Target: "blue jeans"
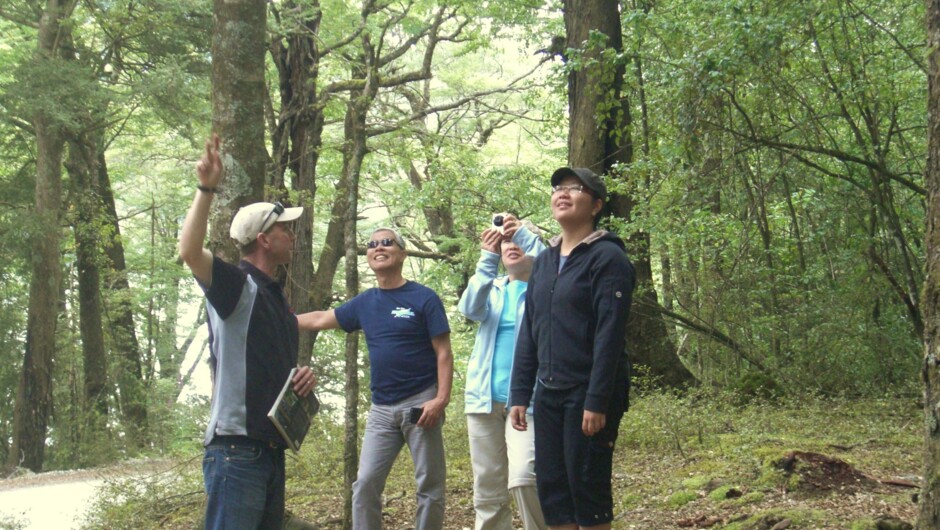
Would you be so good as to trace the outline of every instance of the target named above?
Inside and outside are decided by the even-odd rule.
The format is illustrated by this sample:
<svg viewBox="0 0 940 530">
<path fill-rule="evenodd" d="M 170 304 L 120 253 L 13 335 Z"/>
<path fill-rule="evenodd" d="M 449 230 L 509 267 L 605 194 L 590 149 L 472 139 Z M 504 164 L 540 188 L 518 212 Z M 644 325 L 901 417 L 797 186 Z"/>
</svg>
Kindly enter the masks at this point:
<svg viewBox="0 0 940 530">
<path fill-rule="evenodd" d="M 285 493 L 285 464 L 284 449 L 275 447 L 268 443 L 241 436 L 216 436 L 206 448 L 203 462 L 204 484 L 208 496 L 205 530 L 231 530 L 282 529 L 284 521 Z"/>
</svg>

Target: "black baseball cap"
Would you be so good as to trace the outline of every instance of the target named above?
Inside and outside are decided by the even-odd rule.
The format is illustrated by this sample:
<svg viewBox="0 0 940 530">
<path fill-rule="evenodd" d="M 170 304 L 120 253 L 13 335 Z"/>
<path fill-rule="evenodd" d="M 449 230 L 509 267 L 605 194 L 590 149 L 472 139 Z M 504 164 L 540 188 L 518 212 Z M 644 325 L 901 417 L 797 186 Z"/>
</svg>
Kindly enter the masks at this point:
<svg viewBox="0 0 940 530">
<path fill-rule="evenodd" d="M 563 167 L 558 169 L 552 174 L 551 181 L 551 186 L 557 186 L 566 176 L 574 176 L 590 189 L 595 198 L 606 201 L 607 197 L 607 188 L 602 178 L 589 169 L 585 168 L 577 168 Z"/>
</svg>

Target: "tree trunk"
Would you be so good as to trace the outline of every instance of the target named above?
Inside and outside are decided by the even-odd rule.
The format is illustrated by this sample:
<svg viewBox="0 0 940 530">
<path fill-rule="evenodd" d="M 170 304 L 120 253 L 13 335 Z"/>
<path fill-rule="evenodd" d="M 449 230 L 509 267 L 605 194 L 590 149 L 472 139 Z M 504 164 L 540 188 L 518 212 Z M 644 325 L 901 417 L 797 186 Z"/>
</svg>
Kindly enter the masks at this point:
<svg viewBox="0 0 940 530">
<path fill-rule="evenodd" d="M 451 256 L 457 255 L 461 246 L 455 242 L 455 228 L 452 203 L 449 197 L 440 204 L 434 202 L 423 207 L 423 211 L 429 231 L 432 237 L 438 244 L 438 249 L 444 254 Z M 428 153 L 422 161 L 423 169 L 421 171 L 412 159 L 408 169 L 409 180 L 419 194 L 423 190 L 425 182 L 430 182 L 433 178 L 429 171 L 434 162 L 432 158 L 435 151 L 433 146 L 429 144 L 430 132 L 427 125 L 427 118 L 423 118 L 412 125 L 422 133 L 416 135 L 423 148 L 421 152 Z M 413 115 L 424 115 L 430 105 L 430 91 L 431 79 L 423 81 L 421 94 L 406 93 Z M 485 143 L 485 139 L 481 139 L 478 144 L 481 148 Z"/>
<path fill-rule="evenodd" d="M 623 91 L 625 66 L 600 59 L 596 64 L 571 71 L 568 78 L 568 97 L 570 120 L 568 143 L 570 165 L 590 168 L 600 174 L 608 174 L 615 165 L 631 163 L 633 156 L 633 147 L 629 129 L 631 119 L 629 103 Z M 648 366 L 652 374 L 668 386 L 680 386 L 690 383 L 693 379 L 676 354 L 659 311 L 658 297 L 653 285 L 649 254 L 650 242 L 648 233 L 636 232 L 627 241 L 630 257 L 636 268 L 637 291 L 627 333 L 627 344 L 634 363 Z M 585 49 L 590 32 L 597 31 L 607 36 L 606 48 L 623 52 L 619 0 L 564 0 L 564 13 L 568 48 L 584 48 L 585 56 L 599 58 L 601 49 Z M 610 214 L 625 219 L 631 219 L 635 198 L 621 193 L 612 193 L 610 199 Z M 604 115 L 597 115 L 598 108 L 609 109 Z"/>
<path fill-rule="evenodd" d="M 82 135 L 69 141 L 68 157 L 66 163 L 72 190 L 70 194 L 75 202 L 72 222 L 75 241 L 78 278 L 80 335 L 82 344 L 85 412 L 91 421 L 90 430 L 97 431 L 103 429 L 108 411 L 108 382 L 107 357 L 102 320 L 101 279 L 101 223 L 102 208 L 97 190 L 96 149 L 88 137 Z"/>
<path fill-rule="evenodd" d="M 344 217 L 345 279 L 347 299 L 351 299 L 359 293 L 357 246 L 357 215 L 359 174 L 362 161 L 367 151 L 365 126 L 366 108 L 357 107 L 358 94 L 352 93 L 348 104 L 345 125 L 345 136 L 348 148 L 344 154 L 344 172 L 347 182 L 346 197 L 347 209 Z M 359 399 L 358 358 L 359 333 L 352 333 L 346 337 L 345 360 L 345 377 L 346 389 L 344 437 L 344 529 L 351 528 L 352 514 L 352 486 L 358 471 L 358 403 Z"/>
<path fill-rule="evenodd" d="M 317 96 L 319 63 L 318 33 L 322 14 L 316 2 L 304 8 L 312 14 L 309 19 L 297 22 L 299 26 L 284 39 L 275 39 L 271 46 L 271 52 L 278 70 L 281 111 L 278 122 L 272 131 L 274 162 L 283 181 L 283 172 L 290 170 L 293 190 L 298 194 L 300 206 L 304 207 L 304 215 L 293 224 L 296 240 L 290 268 L 290 280 L 287 286 L 287 296 L 297 314 L 324 308 L 310 295 L 314 277 L 313 260 L 313 227 L 316 192 L 316 170 L 322 138 L 324 118 Z M 316 334 L 302 333 L 299 339 L 299 365 L 310 365 Z M 290 10 L 295 8 L 294 2 L 288 2 L 283 9 Z"/>
<path fill-rule="evenodd" d="M 265 66 L 266 4 L 265 0 L 214 0 L 214 25 L 212 39 L 212 96 L 213 130 L 221 136 L 224 171 L 224 180 L 213 204 L 209 237 L 209 248 L 232 263 L 238 263 L 239 255 L 229 236 L 230 221 L 239 207 L 262 200 L 266 174 L 267 156 L 264 135 Z"/>
<path fill-rule="evenodd" d="M 126 431 L 133 446 L 142 447 L 147 443 L 148 411 L 140 348 L 134 322 L 134 309 L 127 274 L 125 255 L 112 188 L 103 150 L 99 149 L 97 154 L 98 160 L 97 192 L 101 198 L 108 229 L 104 249 L 109 261 L 109 269 L 106 282 L 108 294 L 105 298 L 108 322 L 112 343 L 112 353 L 116 368 L 116 380 L 119 391 L 118 396 Z M 165 371 L 173 367 L 163 367 Z"/>
<path fill-rule="evenodd" d="M 920 497 L 920 513 L 917 523 L 918 530 L 940 530 L 940 0 L 926 0 L 927 49 L 929 53 L 928 87 L 928 157 L 925 177 L 927 190 L 926 233 L 926 275 L 922 305 L 925 327 L 924 335 L 925 353 L 922 371 L 925 386 L 924 403 L 926 422 L 924 482 Z"/>
<path fill-rule="evenodd" d="M 32 119 L 36 137 L 37 170 L 35 192 L 35 235 L 31 237 L 31 273 L 24 361 L 18 384 L 14 415 L 13 437 L 8 465 L 21 466 L 37 472 L 42 470 L 48 421 L 52 408 L 52 375 L 60 277 L 59 220 L 61 212 L 61 169 L 64 141 L 60 125 L 54 121 L 54 108 L 36 112 Z M 60 52 L 59 46 L 64 32 L 68 32 L 68 26 L 60 24 L 70 14 L 65 11 L 67 0 L 46 0 L 39 25 L 36 61 L 53 68 Z"/>
<path fill-rule="evenodd" d="M 362 91 L 352 90 L 349 96 L 344 125 L 343 177 L 346 183 L 346 209 L 343 216 L 344 234 L 346 289 L 347 299 L 352 299 L 359 291 L 357 244 L 358 195 L 361 167 L 368 150 L 367 145 L 366 119 L 369 108 L 377 93 L 376 81 L 373 70 L 367 70 L 367 64 L 375 64 L 374 60 L 363 60 L 362 70 L 354 70 L 353 77 L 365 77 L 365 85 Z M 358 334 L 352 334 L 346 338 L 345 361 L 346 399 L 344 435 L 344 530 L 351 528 L 352 518 L 352 485 L 358 473 L 358 405 L 359 395 L 358 362 Z M 366 36 L 363 40 L 364 52 L 369 56 L 372 49 Z"/>
</svg>

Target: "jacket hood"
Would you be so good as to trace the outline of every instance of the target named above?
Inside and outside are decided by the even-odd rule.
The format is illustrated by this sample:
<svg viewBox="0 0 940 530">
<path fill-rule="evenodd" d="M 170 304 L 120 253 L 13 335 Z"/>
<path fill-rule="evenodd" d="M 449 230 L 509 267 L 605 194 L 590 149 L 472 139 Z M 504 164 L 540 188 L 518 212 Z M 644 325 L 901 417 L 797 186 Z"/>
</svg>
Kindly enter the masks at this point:
<svg viewBox="0 0 940 530">
<path fill-rule="evenodd" d="M 625 250 L 625 244 L 619 236 L 606 230 L 596 230 L 590 234 L 577 245 L 589 245 L 599 241 L 609 241 L 617 245 L 622 249 Z M 549 246 L 554 248 L 560 245 L 562 241 L 562 236 L 558 235 L 550 239 Z"/>
</svg>

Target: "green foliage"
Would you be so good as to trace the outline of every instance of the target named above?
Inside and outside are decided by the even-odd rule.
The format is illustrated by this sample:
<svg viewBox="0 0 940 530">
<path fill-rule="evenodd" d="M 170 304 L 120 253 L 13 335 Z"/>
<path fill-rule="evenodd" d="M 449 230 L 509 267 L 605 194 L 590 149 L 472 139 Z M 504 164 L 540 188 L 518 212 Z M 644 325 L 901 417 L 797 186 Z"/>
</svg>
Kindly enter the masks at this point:
<svg viewBox="0 0 940 530">
<path fill-rule="evenodd" d="M 690 490 L 699 490 L 704 488 L 710 482 L 710 478 L 706 476 L 694 476 L 689 478 L 682 480 L 681 485 L 682 483 L 683 488 Z"/>
<path fill-rule="evenodd" d="M 158 464 L 155 468 L 147 463 L 139 468 L 131 467 L 132 474 L 125 478 L 109 479 L 102 488 L 84 523 L 83 528 L 137 529 L 167 527 L 183 527 L 194 528 L 199 524 L 204 508 L 204 497 L 200 463 L 202 455 L 174 463 L 168 468 L 163 464 Z"/>
<path fill-rule="evenodd" d="M 844 528 L 849 522 L 839 518 L 856 499 L 843 501 L 823 496 L 815 505 L 796 494 L 782 495 L 781 482 L 763 480 L 764 470 L 790 450 L 831 451 L 834 445 L 850 446 L 853 463 L 860 471 L 879 477 L 921 468 L 921 455 L 915 450 L 923 438 L 919 428 L 920 411 L 904 400 L 782 399 L 772 408 L 762 404 L 708 406 L 707 401 L 720 401 L 717 396 L 700 395 L 693 401 L 683 401 L 670 394 L 640 396 L 623 420 L 614 465 L 614 497 L 618 513 L 625 509 L 643 516 L 650 528 L 666 527 L 661 521 L 675 522 L 679 514 L 704 513 L 718 508 L 751 515 L 750 519 L 734 522 L 732 528 L 769 528 L 754 525 L 790 518 L 795 528 Z M 195 442 L 175 457 L 176 463 L 161 468 L 168 472 L 146 472 L 143 479 L 116 482 L 103 492 L 87 527 L 92 528 L 130 528 L 189 527 L 198 521 L 203 509 L 199 461 L 202 449 Z M 338 517 L 341 504 L 343 428 L 332 415 L 317 415 L 310 436 L 299 454 L 288 458 L 287 508 L 302 519 L 320 524 Z M 456 522 L 472 512 L 472 478 L 465 421 L 462 412 L 462 391 L 455 389 L 444 430 L 447 464 L 448 511 Z M 410 458 L 404 450 L 392 469 L 386 489 L 391 499 L 386 508 L 393 520 L 405 523 L 413 518 L 414 478 Z M 681 407 L 691 422 L 710 420 L 701 443 L 692 431 L 683 431 L 685 457 L 672 446 L 668 433 L 642 430 L 652 419 Z M 911 505 L 908 496 L 872 491 L 870 503 L 890 510 Z M 719 476 L 746 494 L 740 498 L 723 500 L 721 492 L 729 486 L 720 487 L 706 497 L 700 494 Z M 876 438 L 874 433 L 887 433 L 884 438 Z M 613 528 L 627 528 L 616 521 Z M 837 514 L 827 512 L 838 505 Z M 368 407 L 361 406 L 363 419 Z"/>
<path fill-rule="evenodd" d="M 763 400 L 771 400 L 783 392 L 776 382 L 765 374 L 757 372 L 750 372 L 744 374 L 737 380 L 728 385 L 728 390 L 741 400 L 748 401 L 755 398 Z"/>
<path fill-rule="evenodd" d="M 818 523 L 826 520 L 825 514 L 817 510 L 773 509 L 749 517 L 743 521 L 733 522 L 723 528 L 730 530 L 756 530 L 762 528 L 770 528 L 774 525 L 786 519 L 791 521 L 791 527 L 798 528 L 804 527 L 809 528 L 815 523 Z"/>
<path fill-rule="evenodd" d="M 630 78 L 636 116 L 641 86 L 650 119 L 648 136 L 632 138 L 649 146 L 622 170 L 629 177 L 617 183 L 617 190 L 637 199 L 634 218 L 614 225 L 626 235 L 641 230 L 652 235 L 654 273 L 671 276 L 666 305 L 679 308 L 680 315 L 733 339 L 736 350 L 698 330 L 676 329 L 685 363 L 706 383 L 733 387 L 754 371 L 754 359 L 784 392 L 819 391 L 850 394 L 909 393 L 914 382 L 921 350 L 913 316 L 895 287 L 900 279 L 908 296 L 915 296 L 923 279 L 919 267 L 908 265 L 922 262 L 922 191 L 918 190 L 924 151 L 922 66 L 905 44 L 923 40 L 922 5 L 892 4 L 847 7 L 835 2 L 760 4 L 745 0 L 719 3 L 657 3 L 654 8 L 624 11 L 625 51 L 643 62 L 642 78 Z M 893 124 L 903 133 L 889 141 L 883 135 Z M 657 268 L 668 257 L 670 270 Z"/>
<path fill-rule="evenodd" d="M 908 447 L 907 438 L 874 429 L 880 422 L 898 426 L 880 398 L 914 393 L 921 350 L 914 313 L 903 303 L 905 294 L 917 305 L 923 264 L 924 66 L 918 48 L 924 40 L 923 4 L 891 2 L 861 6 L 830 1 L 764 3 L 745 0 L 703 3 L 667 1 L 623 8 L 624 50 L 586 53 L 601 46 L 601 35 L 591 35 L 588 50 L 570 50 L 568 58 L 544 63 L 532 78 L 513 82 L 546 55 L 535 51 L 565 32 L 559 15 L 532 2 L 460 2 L 447 4 L 460 15 L 445 30 L 468 21 L 461 36 L 439 44 L 428 81 L 382 88 L 368 115 L 370 134 L 395 124 L 399 129 L 370 137 L 360 185 L 360 236 L 380 223 L 401 226 L 412 245 L 439 259 L 409 258 L 405 275 L 437 289 L 451 312 L 457 371 L 455 405 L 475 329 L 454 312 L 456 300 L 479 254 L 479 235 L 494 212 L 510 211 L 537 224 L 548 237 L 559 231 L 550 216 L 547 174 L 566 160 L 566 74 L 573 68 L 591 68 L 603 80 L 625 65 L 633 124 L 620 120 L 617 134 L 633 139 L 635 159 L 616 168 L 609 189 L 635 202 L 629 219 L 611 219 L 610 228 L 626 238 L 641 232 L 651 236 L 650 260 L 659 301 L 701 328 L 668 324 L 682 359 L 704 385 L 684 395 L 661 394 L 651 374 L 637 374 L 638 399 L 621 440 L 630 447 L 688 457 L 704 449 L 723 454 L 732 446 L 748 459 L 780 447 L 759 437 L 762 428 L 790 444 L 822 445 L 819 395 L 861 399 L 869 420 L 838 399 L 832 411 L 868 435 Z M 102 292 L 108 311 L 125 302 L 132 308 L 142 357 L 154 453 L 187 454 L 198 441 L 206 403 L 176 404 L 176 378 L 184 361 L 179 347 L 195 325 L 194 310 L 203 297 L 175 256 L 181 221 L 192 198 L 192 164 L 212 123 L 210 72 L 211 2 L 117 1 L 79 4 L 71 21 L 73 56 L 46 63 L 34 60 L 36 31 L 28 25 L 0 19 L 0 361 L 0 457 L 7 457 L 29 300 L 28 247 L 36 228 L 28 212 L 34 198 L 36 151 L 29 120 L 42 110 L 66 133 L 99 132 L 119 216 L 130 290 Z M 128 454 L 114 391 L 105 428 L 85 409 L 74 281 L 64 285 L 55 372 L 55 414 L 49 434 L 49 467 L 91 465 Z M 324 113 L 323 144 L 319 151 L 313 248 L 317 260 L 343 165 L 347 93 L 324 88 L 348 80 L 360 38 L 322 57 L 314 105 Z M 347 2 L 328 0 L 319 4 L 275 2 L 282 18 L 269 17 L 271 37 L 295 34 L 314 9 L 323 9 L 317 42 L 327 49 L 358 31 L 362 14 Z M 387 51 L 417 34 L 440 3 L 422 0 L 406 13 L 389 3 L 364 22 L 371 43 Z M 314 355 L 325 397 L 343 397 L 342 334 L 323 333 Z M 427 40 L 420 40 L 398 60 L 382 65 L 382 82 L 421 64 Z M 812 429 L 792 417 L 777 417 L 782 426 L 769 425 L 763 411 L 807 405 Z M 62 266 L 73 280 L 74 244 L 63 231 Z M 445 109 L 414 121 L 415 104 Z M 446 233 L 429 218 L 446 213 L 454 229 Z M 292 114 L 272 96 L 271 120 Z M 275 96 L 283 87 L 272 65 L 268 90 Z M 367 398 L 368 366 L 363 362 L 361 398 Z M 607 100 L 596 111 L 604 115 L 622 102 Z M 363 266 L 360 285 L 368 288 L 374 279 Z M 344 292 L 342 276 L 336 276 L 335 293 Z M 384 33 L 381 22 L 402 18 Z"/>
</svg>

